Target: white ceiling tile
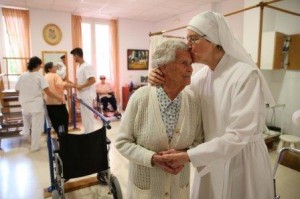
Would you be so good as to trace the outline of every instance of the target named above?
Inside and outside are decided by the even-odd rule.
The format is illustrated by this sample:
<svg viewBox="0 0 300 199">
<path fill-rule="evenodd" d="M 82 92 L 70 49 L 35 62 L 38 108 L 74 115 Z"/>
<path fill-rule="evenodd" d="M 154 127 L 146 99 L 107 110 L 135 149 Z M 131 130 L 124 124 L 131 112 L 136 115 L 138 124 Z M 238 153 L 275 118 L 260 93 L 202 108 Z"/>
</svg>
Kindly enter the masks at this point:
<svg viewBox="0 0 300 199">
<path fill-rule="evenodd" d="M 25 0 L 1 0 L 0 3 L 1 8 L 2 6 L 7 7 L 5 6 L 20 7 L 26 7 L 26 3 Z"/>
<path fill-rule="evenodd" d="M 39 0 L 27 0 L 26 4 L 28 7 L 35 8 L 41 8 L 43 9 L 53 7 L 54 1 L 52 0 L 43 1 Z"/>
<path fill-rule="evenodd" d="M 123 18 L 137 20 L 142 20 L 152 22 L 154 22 L 165 19 L 194 10 L 200 5 L 210 2 L 223 1 L 226 0 L 1 0 L 0 5 L 15 6 L 28 8 L 32 8 L 48 10 L 54 10 L 68 12 L 79 15 L 87 17 L 110 18 Z"/>
</svg>

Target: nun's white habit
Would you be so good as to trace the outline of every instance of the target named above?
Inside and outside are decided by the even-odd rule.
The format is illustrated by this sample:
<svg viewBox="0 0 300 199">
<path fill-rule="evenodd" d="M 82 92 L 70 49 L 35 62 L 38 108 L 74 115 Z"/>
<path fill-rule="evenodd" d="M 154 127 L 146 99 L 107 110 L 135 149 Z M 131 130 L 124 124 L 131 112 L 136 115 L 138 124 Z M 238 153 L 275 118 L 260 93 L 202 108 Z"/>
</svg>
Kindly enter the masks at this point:
<svg viewBox="0 0 300 199">
<path fill-rule="evenodd" d="M 193 78 L 191 88 L 201 99 L 203 125 L 205 137 L 205 143 L 201 144 L 194 148 L 187 151 L 192 164 L 197 170 L 191 193 L 193 199 L 271 199 L 274 195 L 271 168 L 267 148 L 262 137 L 262 130 L 264 126 L 265 118 L 265 103 L 275 104 L 267 85 L 261 73 L 244 49 L 235 38 L 231 32 L 224 17 L 219 14 L 211 12 L 205 12 L 194 17 L 189 24 L 188 29 L 192 30 L 201 35 L 206 35 L 206 39 L 215 44 L 220 45 L 224 49 L 225 53 L 213 72 L 208 66 L 200 70 Z"/>
</svg>

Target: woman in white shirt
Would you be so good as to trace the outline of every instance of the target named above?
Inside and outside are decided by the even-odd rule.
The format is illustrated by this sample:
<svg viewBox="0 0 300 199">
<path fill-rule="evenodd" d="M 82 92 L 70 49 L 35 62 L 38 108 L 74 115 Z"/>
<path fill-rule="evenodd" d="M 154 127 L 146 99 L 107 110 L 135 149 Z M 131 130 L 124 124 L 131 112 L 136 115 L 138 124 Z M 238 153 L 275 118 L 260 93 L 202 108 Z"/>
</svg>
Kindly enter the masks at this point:
<svg viewBox="0 0 300 199">
<path fill-rule="evenodd" d="M 40 136 L 44 129 L 44 119 L 45 121 L 44 112 L 44 107 L 43 92 L 52 97 L 62 102 L 63 99 L 59 96 L 51 92 L 48 87 L 48 84 L 45 79 L 41 74 L 40 70 L 42 63 L 41 59 L 37 57 L 31 57 L 27 66 L 28 71 L 24 72 L 19 78 L 14 88 L 19 92 L 19 101 L 21 105 L 22 110 L 23 122 L 24 126 L 22 132 L 23 135 L 29 137 L 31 132 L 31 147 L 30 151 L 33 152 L 40 150 Z"/>
</svg>

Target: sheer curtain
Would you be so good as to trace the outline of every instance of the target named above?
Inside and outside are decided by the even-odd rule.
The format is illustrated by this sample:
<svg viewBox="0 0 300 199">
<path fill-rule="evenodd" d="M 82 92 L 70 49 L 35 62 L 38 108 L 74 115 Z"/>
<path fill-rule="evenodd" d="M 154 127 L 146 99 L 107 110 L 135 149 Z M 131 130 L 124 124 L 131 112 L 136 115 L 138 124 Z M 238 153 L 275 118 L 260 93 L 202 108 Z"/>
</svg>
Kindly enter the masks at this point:
<svg viewBox="0 0 300 199">
<path fill-rule="evenodd" d="M 118 34 L 118 20 L 110 20 L 110 24 L 111 46 L 111 54 L 112 66 L 113 78 L 113 82 L 115 90 L 115 95 L 117 99 L 118 102 L 120 102 L 120 98 L 119 81 L 119 77 L 120 79 L 119 72 L 119 61 L 118 56 L 119 58 L 118 49 L 119 51 Z"/>
<path fill-rule="evenodd" d="M 73 15 L 72 16 L 71 20 L 72 26 L 72 44 L 73 48 L 79 47 L 82 48 L 82 33 L 81 24 L 82 20 L 81 16 Z M 76 67 L 70 67 L 73 68 L 73 73 L 74 81 L 76 78 Z M 73 60 L 73 66 L 77 65 L 76 64 Z"/>
<path fill-rule="evenodd" d="M 6 8 L 2 8 L 2 11 L 8 35 L 9 40 L 11 47 L 11 56 L 15 58 L 29 58 L 30 56 L 30 46 L 29 25 L 29 11 L 27 10 L 21 10 Z M 27 70 L 26 64 L 26 60 L 24 59 L 25 60 L 18 59 L 20 60 L 17 60 L 22 67 L 22 71 L 20 72 L 23 72 Z"/>
</svg>

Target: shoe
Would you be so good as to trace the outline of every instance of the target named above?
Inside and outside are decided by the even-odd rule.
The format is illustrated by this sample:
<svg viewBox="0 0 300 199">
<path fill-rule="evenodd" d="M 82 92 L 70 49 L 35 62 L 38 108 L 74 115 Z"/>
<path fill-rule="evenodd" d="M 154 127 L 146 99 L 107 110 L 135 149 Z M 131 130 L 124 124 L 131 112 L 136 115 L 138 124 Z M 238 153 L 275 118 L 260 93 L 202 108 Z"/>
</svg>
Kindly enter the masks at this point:
<svg viewBox="0 0 300 199">
<path fill-rule="evenodd" d="M 29 133 L 26 134 L 23 130 L 19 132 L 20 136 L 22 136 L 22 140 L 26 142 L 29 142 L 30 143 L 31 138 Z"/>
<path fill-rule="evenodd" d="M 106 179 L 107 179 L 107 173 L 103 172 L 99 172 L 97 175 L 97 178 L 100 184 L 103 185 L 108 185 L 108 183 Z"/>
<path fill-rule="evenodd" d="M 111 144 L 111 142 L 109 138 L 107 136 L 106 138 L 106 144 Z"/>
<path fill-rule="evenodd" d="M 38 147 L 36 148 L 34 148 L 30 149 L 30 153 L 33 153 L 38 151 L 42 148 Z"/>
</svg>

